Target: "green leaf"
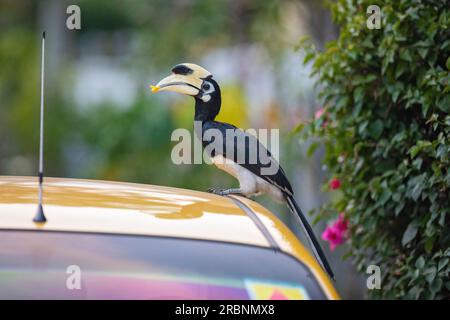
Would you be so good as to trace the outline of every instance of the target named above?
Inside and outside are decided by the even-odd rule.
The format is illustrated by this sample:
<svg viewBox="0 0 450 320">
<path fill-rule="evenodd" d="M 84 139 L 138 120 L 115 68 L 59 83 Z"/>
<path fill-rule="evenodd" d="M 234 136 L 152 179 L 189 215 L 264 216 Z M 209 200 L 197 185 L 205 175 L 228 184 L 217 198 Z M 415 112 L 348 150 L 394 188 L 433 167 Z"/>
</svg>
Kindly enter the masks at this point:
<svg viewBox="0 0 450 320">
<path fill-rule="evenodd" d="M 420 152 L 421 148 L 417 146 L 413 146 L 409 151 L 410 154 L 413 159 L 419 152 Z"/>
<path fill-rule="evenodd" d="M 314 154 L 315 150 L 321 145 L 317 142 L 313 142 L 315 143 L 311 143 L 311 144 L 307 150 L 307 156 L 310 157 Z"/>
<path fill-rule="evenodd" d="M 425 59 L 428 53 L 429 49 L 427 48 L 419 48 L 418 51 L 419 55 L 423 58 L 421 59 Z"/>
<path fill-rule="evenodd" d="M 405 49 L 403 49 L 400 51 L 400 55 L 399 55 L 401 59 L 405 61 L 410 62 L 412 61 L 412 58 L 410 54 L 409 50 Z"/>
<path fill-rule="evenodd" d="M 438 266 L 438 271 L 440 271 L 445 267 L 446 267 L 449 261 L 449 258 L 444 258 L 440 260 Z"/>
<path fill-rule="evenodd" d="M 397 100 L 400 94 L 400 90 L 397 90 L 396 88 L 392 94 L 392 99 L 394 103 L 398 101 Z"/>
<path fill-rule="evenodd" d="M 421 157 L 416 158 L 413 162 L 413 166 L 418 170 L 420 170 L 421 166 L 422 166 L 423 160 Z"/>
<path fill-rule="evenodd" d="M 399 214 L 403 209 L 405 205 L 405 202 L 403 201 L 401 202 L 396 206 L 395 211 L 395 215 L 398 216 Z"/>
<path fill-rule="evenodd" d="M 307 35 L 303 36 L 302 36 L 294 47 L 294 50 L 298 51 L 299 50 L 307 48 L 310 48 L 311 44 L 311 36 Z"/>
<path fill-rule="evenodd" d="M 448 93 L 447 95 L 443 95 L 441 99 L 439 99 L 437 103 L 437 107 L 441 110 L 448 113 L 449 111 L 450 113 L 450 96 Z"/>
<path fill-rule="evenodd" d="M 382 133 L 383 129 L 383 122 L 380 120 L 376 120 L 376 121 L 370 124 L 369 127 L 369 135 L 375 139 L 379 139 Z"/>
<path fill-rule="evenodd" d="M 391 196 L 391 191 L 388 189 L 384 189 L 382 192 L 382 193 L 379 199 L 379 203 L 383 206 L 384 206 Z"/>
<path fill-rule="evenodd" d="M 336 103 L 334 107 L 338 110 L 346 106 L 349 100 L 350 99 L 346 96 L 342 96 L 336 100 Z"/>
<path fill-rule="evenodd" d="M 411 222 L 408 226 L 406 230 L 403 235 L 402 240 L 402 245 L 405 246 L 412 241 L 415 237 L 417 233 L 418 229 L 416 224 L 414 223 L 416 222 Z"/>
<path fill-rule="evenodd" d="M 429 254 L 432 251 L 434 244 L 436 238 L 434 237 L 429 237 L 425 242 L 425 249 Z"/>
<path fill-rule="evenodd" d="M 402 75 L 408 70 L 409 66 L 408 64 L 404 62 L 399 62 L 401 63 L 398 63 L 396 68 L 395 71 L 395 78 L 397 79 Z"/>
<path fill-rule="evenodd" d="M 303 63 L 304 64 L 306 64 L 313 59 L 314 59 L 315 55 L 315 53 L 313 52 L 309 52 L 311 53 L 307 53 L 304 58 Z"/>
<path fill-rule="evenodd" d="M 418 269 L 422 269 L 425 265 L 425 260 L 423 256 L 421 256 L 416 260 L 415 267 Z"/>
<path fill-rule="evenodd" d="M 433 292 L 438 292 L 441 288 L 443 283 L 442 279 L 438 278 L 434 280 L 430 286 L 430 290 Z"/>
<path fill-rule="evenodd" d="M 357 103 L 361 102 L 364 96 L 365 92 L 364 88 L 360 86 L 356 88 L 354 92 L 354 97 L 355 103 Z"/>
<path fill-rule="evenodd" d="M 292 130 L 292 134 L 296 134 L 302 131 L 305 127 L 305 123 L 302 122 L 300 123 Z"/>
<path fill-rule="evenodd" d="M 437 270 L 435 266 L 428 268 L 422 273 L 426 276 L 425 277 L 428 283 L 430 283 L 435 279 L 437 272 Z"/>
<path fill-rule="evenodd" d="M 414 187 L 412 191 L 412 192 L 411 196 L 414 201 L 417 201 L 422 192 L 424 186 L 422 182 L 418 182 Z"/>
</svg>

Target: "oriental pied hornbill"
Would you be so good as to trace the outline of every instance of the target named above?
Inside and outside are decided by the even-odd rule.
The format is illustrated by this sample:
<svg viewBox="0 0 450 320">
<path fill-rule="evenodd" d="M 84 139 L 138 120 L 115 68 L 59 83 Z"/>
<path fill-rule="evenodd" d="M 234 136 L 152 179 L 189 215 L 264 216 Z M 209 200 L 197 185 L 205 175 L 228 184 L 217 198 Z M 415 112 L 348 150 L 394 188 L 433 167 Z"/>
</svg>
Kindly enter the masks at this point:
<svg viewBox="0 0 450 320">
<path fill-rule="evenodd" d="M 292 187 L 283 170 L 265 147 L 253 136 L 241 130 L 230 124 L 219 122 L 214 120 L 220 110 L 221 104 L 221 95 L 219 86 L 207 70 L 197 65 L 189 63 L 181 63 L 172 68 L 172 74 L 162 80 L 155 86 L 150 86 L 153 92 L 164 91 L 172 91 L 195 97 L 195 115 L 194 120 L 201 122 L 201 132 L 195 132 L 201 140 L 204 148 L 209 148 L 212 162 L 218 167 L 238 179 L 240 187 L 231 189 L 218 190 L 210 189 L 210 191 L 220 195 L 239 194 L 246 196 L 252 196 L 267 193 L 279 201 L 286 202 L 290 210 L 299 218 L 316 257 L 331 278 L 335 278 L 331 268 L 312 229 L 303 213 L 294 199 Z M 209 129 L 221 133 L 222 139 L 217 139 L 217 135 L 207 135 Z M 241 139 L 243 137 L 244 143 L 238 143 Z M 268 170 L 274 166 L 277 170 Z M 229 135 L 230 130 L 234 135 Z"/>
</svg>

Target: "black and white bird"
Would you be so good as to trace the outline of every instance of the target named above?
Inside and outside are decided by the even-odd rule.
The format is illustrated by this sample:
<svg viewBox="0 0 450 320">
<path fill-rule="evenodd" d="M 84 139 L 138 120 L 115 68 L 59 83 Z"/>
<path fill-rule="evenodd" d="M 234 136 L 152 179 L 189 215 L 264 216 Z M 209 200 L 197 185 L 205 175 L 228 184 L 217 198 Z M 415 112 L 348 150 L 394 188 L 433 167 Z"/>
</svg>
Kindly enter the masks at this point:
<svg viewBox="0 0 450 320">
<path fill-rule="evenodd" d="M 292 187 L 284 171 L 272 155 L 256 137 L 241 130 L 231 124 L 215 121 L 221 107 L 221 95 L 220 88 L 210 72 L 196 64 L 188 63 L 181 63 L 172 68 L 172 74 L 162 80 L 155 86 L 150 86 L 153 92 L 166 91 L 172 91 L 195 97 L 195 113 L 194 120 L 201 124 L 195 132 L 202 142 L 203 148 L 208 149 L 211 160 L 218 168 L 235 177 L 239 182 L 239 188 L 224 189 L 218 190 L 210 189 L 210 191 L 220 195 L 237 194 L 249 197 L 266 193 L 279 202 L 285 202 L 294 215 L 298 216 L 316 257 L 331 278 L 334 278 L 333 272 L 311 227 L 294 198 Z"/>
</svg>

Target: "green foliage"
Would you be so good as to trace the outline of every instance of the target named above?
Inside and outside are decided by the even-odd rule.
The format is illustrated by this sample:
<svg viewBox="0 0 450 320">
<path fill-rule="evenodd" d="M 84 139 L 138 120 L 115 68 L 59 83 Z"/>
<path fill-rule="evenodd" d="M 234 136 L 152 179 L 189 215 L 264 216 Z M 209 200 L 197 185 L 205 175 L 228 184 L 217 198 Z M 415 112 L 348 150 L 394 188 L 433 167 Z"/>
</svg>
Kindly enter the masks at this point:
<svg viewBox="0 0 450 320">
<path fill-rule="evenodd" d="M 325 51 L 314 56 L 313 72 L 319 79 L 320 96 L 326 109 L 324 114 L 303 127 L 302 138 L 319 137 L 325 146 L 324 161 L 329 171 L 329 178 L 338 177 L 342 182 L 340 196 L 316 211 L 319 219 L 331 219 L 339 212 L 344 212 L 351 222 L 350 253 L 360 271 L 365 272 L 368 265 L 375 264 L 381 266 L 382 282 L 381 290 L 370 290 L 371 296 L 377 298 L 450 299 L 450 230 L 448 221 L 450 210 L 450 114 L 449 60 L 450 56 L 450 9 L 444 0 L 426 1 L 389 0 L 377 3 L 381 7 L 382 24 L 380 30 L 366 28 L 366 9 L 373 1 L 340 1 L 330 4 L 334 19 L 341 29 L 339 38 L 329 43 Z M 301 43 L 307 52 L 306 59 L 311 60 L 312 47 Z"/>
</svg>

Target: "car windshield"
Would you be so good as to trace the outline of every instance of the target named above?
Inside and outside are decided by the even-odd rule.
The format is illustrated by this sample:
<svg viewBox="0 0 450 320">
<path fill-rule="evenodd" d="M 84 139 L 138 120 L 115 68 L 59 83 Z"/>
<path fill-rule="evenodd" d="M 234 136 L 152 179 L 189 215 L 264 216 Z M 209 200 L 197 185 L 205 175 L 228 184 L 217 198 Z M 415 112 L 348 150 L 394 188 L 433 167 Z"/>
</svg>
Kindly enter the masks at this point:
<svg viewBox="0 0 450 320">
<path fill-rule="evenodd" d="M 28 231 L 0 231 L 0 299 L 326 299 L 325 295 L 309 270 L 297 260 L 288 255 L 272 249 L 236 244 L 196 240 L 157 237 L 61 232 Z"/>
</svg>

